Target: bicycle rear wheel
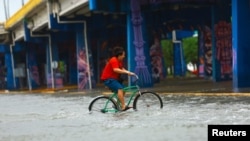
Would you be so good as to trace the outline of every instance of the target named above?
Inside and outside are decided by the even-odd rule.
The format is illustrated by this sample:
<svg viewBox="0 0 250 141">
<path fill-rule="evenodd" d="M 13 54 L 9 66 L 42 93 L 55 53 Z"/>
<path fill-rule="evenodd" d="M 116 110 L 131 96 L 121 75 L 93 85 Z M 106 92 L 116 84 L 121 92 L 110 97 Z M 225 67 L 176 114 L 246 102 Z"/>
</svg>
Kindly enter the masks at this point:
<svg viewBox="0 0 250 141">
<path fill-rule="evenodd" d="M 137 95 L 134 100 L 133 105 L 134 110 L 158 110 L 163 108 L 163 103 L 161 98 L 157 93 L 151 92 L 142 92 L 142 93 Z"/>
<path fill-rule="evenodd" d="M 97 96 L 99 97 L 95 97 L 90 103 L 88 108 L 90 113 L 96 112 L 109 113 L 114 113 L 118 111 L 117 109 L 117 105 L 115 101 L 109 97 L 107 96 Z"/>
</svg>

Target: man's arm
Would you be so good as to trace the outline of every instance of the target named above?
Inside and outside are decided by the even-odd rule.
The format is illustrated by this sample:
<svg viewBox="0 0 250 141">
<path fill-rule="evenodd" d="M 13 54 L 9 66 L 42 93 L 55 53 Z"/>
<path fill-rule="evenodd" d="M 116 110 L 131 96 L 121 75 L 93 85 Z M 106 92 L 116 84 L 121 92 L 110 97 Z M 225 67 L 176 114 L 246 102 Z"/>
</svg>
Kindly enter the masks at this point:
<svg viewBox="0 0 250 141">
<path fill-rule="evenodd" d="M 134 75 L 134 73 L 129 71 L 124 68 L 120 69 L 121 68 L 114 68 L 113 71 L 117 73 L 123 74 Z"/>
</svg>

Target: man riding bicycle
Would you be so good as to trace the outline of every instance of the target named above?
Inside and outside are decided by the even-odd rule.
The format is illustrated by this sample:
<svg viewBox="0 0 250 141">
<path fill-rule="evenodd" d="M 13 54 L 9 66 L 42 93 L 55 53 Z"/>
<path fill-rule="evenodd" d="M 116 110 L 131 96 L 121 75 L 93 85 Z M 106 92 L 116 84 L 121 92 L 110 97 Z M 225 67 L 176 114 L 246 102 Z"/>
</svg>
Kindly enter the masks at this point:
<svg viewBox="0 0 250 141">
<path fill-rule="evenodd" d="M 117 92 L 119 101 L 120 100 L 122 112 L 130 108 L 125 106 L 125 101 L 124 99 L 125 93 L 123 90 L 124 86 L 119 80 L 121 74 L 135 75 L 134 73 L 129 71 L 125 69 L 123 65 L 123 61 L 125 57 L 125 52 L 123 48 L 121 47 L 115 47 L 114 50 L 114 55 L 106 64 L 106 66 L 105 66 L 101 76 L 101 79 L 107 87 L 111 89 L 112 91 Z"/>
</svg>

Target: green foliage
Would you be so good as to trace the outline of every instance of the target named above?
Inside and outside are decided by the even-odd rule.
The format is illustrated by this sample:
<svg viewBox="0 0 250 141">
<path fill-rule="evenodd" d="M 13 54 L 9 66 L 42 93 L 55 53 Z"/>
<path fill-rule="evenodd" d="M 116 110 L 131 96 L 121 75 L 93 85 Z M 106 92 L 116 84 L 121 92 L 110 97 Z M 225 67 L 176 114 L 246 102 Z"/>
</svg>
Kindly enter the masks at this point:
<svg viewBox="0 0 250 141">
<path fill-rule="evenodd" d="M 58 70 L 60 73 L 64 73 L 66 69 L 65 67 L 65 63 L 63 61 L 59 61 L 58 64 Z"/>
<path fill-rule="evenodd" d="M 168 40 L 164 39 L 166 40 L 161 40 L 162 51 L 164 59 L 164 60 L 166 67 L 171 67 L 173 64 L 173 44 L 171 40 Z"/>
<path fill-rule="evenodd" d="M 192 62 L 193 64 L 197 64 L 198 58 L 198 38 L 196 37 L 188 37 L 190 38 L 185 38 L 182 40 L 185 60 L 188 64 L 188 62 Z M 174 59 L 173 56 L 173 44 L 172 40 L 163 39 L 165 40 L 161 40 L 162 51 L 165 65 L 170 69 L 170 74 L 172 74 L 172 69 L 171 71 L 173 64 Z"/>
<path fill-rule="evenodd" d="M 182 44 L 183 42 L 184 56 L 185 60 L 188 64 L 188 62 L 192 62 L 193 64 L 197 64 L 198 60 L 198 38 L 196 37 L 188 37 L 190 38 L 186 38 L 181 41 L 183 41 Z"/>
</svg>

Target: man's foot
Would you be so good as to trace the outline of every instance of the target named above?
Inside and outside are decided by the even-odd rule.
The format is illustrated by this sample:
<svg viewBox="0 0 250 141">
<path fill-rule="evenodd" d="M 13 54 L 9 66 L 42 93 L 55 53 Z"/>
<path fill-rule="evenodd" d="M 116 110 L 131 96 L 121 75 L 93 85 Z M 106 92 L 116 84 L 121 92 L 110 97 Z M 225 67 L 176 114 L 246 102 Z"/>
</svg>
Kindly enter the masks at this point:
<svg viewBox="0 0 250 141">
<path fill-rule="evenodd" d="M 130 106 L 126 106 L 123 110 L 122 108 L 122 111 L 125 111 L 131 108 L 134 108 Z"/>
</svg>

